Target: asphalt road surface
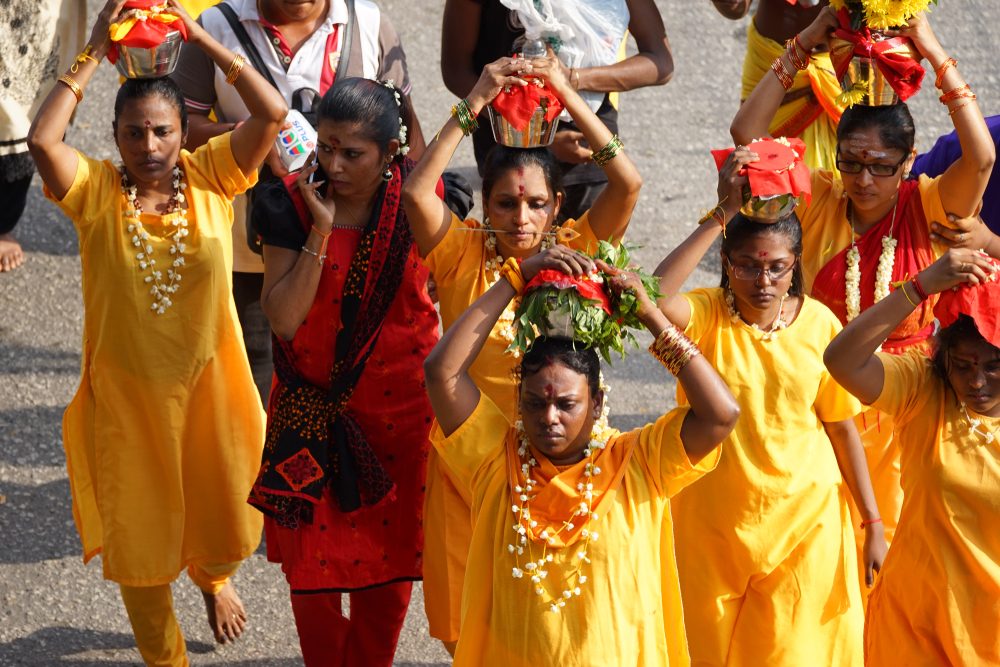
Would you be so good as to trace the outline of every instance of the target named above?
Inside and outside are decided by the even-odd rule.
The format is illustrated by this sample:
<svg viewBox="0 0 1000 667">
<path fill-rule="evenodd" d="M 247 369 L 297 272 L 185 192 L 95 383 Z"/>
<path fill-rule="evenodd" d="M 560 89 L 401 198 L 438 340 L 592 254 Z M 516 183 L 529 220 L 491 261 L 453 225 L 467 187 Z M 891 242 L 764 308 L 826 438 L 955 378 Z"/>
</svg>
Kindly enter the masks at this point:
<svg viewBox="0 0 1000 667">
<path fill-rule="evenodd" d="M 99 561 L 83 567 L 79 539 L 74 528 L 61 434 L 61 414 L 78 386 L 83 313 L 77 240 L 71 223 L 45 199 L 37 175 L 25 215 L 15 232 L 28 254 L 24 266 L 12 274 L 0 274 L 0 665 L 141 665 L 116 585 L 102 579 Z M 715 167 L 708 150 L 732 145 L 727 130 L 738 104 L 747 19 L 731 23 L 717 14 L 708 0 L 659 1 L 674 53 L 677 73 L 668 85 L 623 94 L 621 100 L 620 135 L 645 181 L 627 239 L 644 246 L 636 255 L 646 267 L 654 266 L 692 230 L 703 209 L 715 205 Z M 243 565 L 233 581 L 249 612 L 249 629 L 232 647 L 214 645 L 198 590 L 183 574 L 174 587 L 176 609 L 193 665 L 233 664 L 248 667 L 289 667 L 302 664 L 286 587 L 278 566 L 266 563 L 262 548 Z M 993 0 L 941 0 L 930 19 L 942 44 L 959 65 L 987 115 L 1000 113 L 997 58 L 1000 39 L 1000 4 Z M 440 79 L 440 27 L 443 2 L 428 0 L 377 0 L 396 25 L 407 53 L 414 101 L 426 136 L 432 136 L 446 119 L 454 99 Z M 674 387 L 668 373 L 642 350 L 604 371 L 612 387 L 612 424 L 631 429 L 654 419 L 674 405 Z M 88 155 L 102 159 L 115 156 L 110 121 L 118 75 L 105 62 L 88 88 L 67 141 Z M 449 665 L 448 656 L 436 641 L 428 638 L 421 587 L 417 584 L 397 653 L 397 665 Z M 928 82 L 912 102 L 921 150 L 927 150 L 938 136 L 952 127 Z M 718 284 L 719 261 L 707 259 L 690 280 L 689 287 Z M 471 143 L 463 143 L 452 165 L 476 181 Z M 92 18 L 99 7 L 91 0 Z"/>
</svg>

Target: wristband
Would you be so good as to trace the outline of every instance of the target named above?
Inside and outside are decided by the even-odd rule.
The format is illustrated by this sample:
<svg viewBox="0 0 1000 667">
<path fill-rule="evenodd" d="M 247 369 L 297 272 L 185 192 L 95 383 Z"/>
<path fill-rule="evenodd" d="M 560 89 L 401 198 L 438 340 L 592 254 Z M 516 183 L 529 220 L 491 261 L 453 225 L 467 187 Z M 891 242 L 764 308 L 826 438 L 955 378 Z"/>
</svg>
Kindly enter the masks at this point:
<svg viewBox="0 0 1000 667">
<path fill-rule="evenodd" d="M 610 141 L 602 148 L 591 155 L 597 165 L 602 167 L 607 164 L 617 156 L 625 148 L 618 135 L 614 135 Z"/>
<path fill-rule="evenodd" d="M 75 80 L 68 75 L 63 74 L 58 80 L 68 86 L 75 96 L 78 104 L 82 102 L 83 96 L 82 90 Z"/>
<path fill-rule="evenodd" d="M 673 325 L 669 324 L 654 341 L 648 351 L 654 356 L 676 377 L 689 362 L 701 353 L 697 345 Z"/>
<path fill-rule="evenodd" d="M 226 76 L 226 81 L 229 85 L 234 86 L 245 63 L 245 59 L 240 55 L 236 55 L 233 60 Z"/>
<path fill-rule="evenodd" d="M 875 518 L 877 519 L 865 520 L 860 523 L 860 528 L 864 529 L 866 525 L 877 523 L 881 523 L 883 519 L 879 518 Z"/>
<path fill-rule="evenodd" d="M 941 89 L 943 82 L 943 78 L 948 69 L 953 66 L 957 67 L 957 61 L 949 57 L 935 72 L 936 76 L 935 85 L 938 89 Z"/>
<path fill-rule="evenodd" d="M 521 272 L 520 264 L 517 258 L 508 258 L 503 265 L 500 272 L 500 277 L 506 279 L 516 291 L 518 296 L 522 295 L 526 286 L 526 283 Z"/>
<path fill-rule="evenodd" d="M 909 303 L 915 308 L 919 307 L 919 301 L 915 303 L 910 297 L 908 293 L 905 288 L 905 282 L 900 288 Z M 915 292 L 915 287 L 914 290 Z"/>
<path fill-rule="evenodd" d="M 910 281 L 913 285 L 916 293 L 921 302 L 925 301 L 929 298 L 921 283 L 918 276 L 914 276 Z"/>
<path fill-rule="evenodd" d="M 786 91 L 790 90 L 794 84 L 794 80 L 791 74 L 787 70 L 780 56 L 771 63 L 771 68 L 775 73 Z"/>
</svg>

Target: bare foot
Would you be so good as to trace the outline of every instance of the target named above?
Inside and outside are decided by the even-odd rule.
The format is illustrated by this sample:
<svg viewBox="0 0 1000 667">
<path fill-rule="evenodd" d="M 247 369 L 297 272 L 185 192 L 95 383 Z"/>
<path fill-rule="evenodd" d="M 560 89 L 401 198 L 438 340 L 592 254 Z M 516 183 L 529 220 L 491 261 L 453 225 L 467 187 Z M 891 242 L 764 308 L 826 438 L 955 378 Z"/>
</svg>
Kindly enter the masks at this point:
<svg viewBox="0 0 1000 667">
<path fill-rule="evenodd" d="M 24 257 L 22 249 L 10 232 L 5 234 L 0 234 L 0 272 L 9 272 L 19 267 L 24 262 Z"/>
<path fill-rule="evenodd" d="M 207 610 L 208 622 L 218 643 L 225 644 L 240 637 L 246 626 L 247 616 L 243 605 L 231 583 L 227 582 L 223 588 L 217 594 L 213 595 L 202 591 Z"/>
</svg>

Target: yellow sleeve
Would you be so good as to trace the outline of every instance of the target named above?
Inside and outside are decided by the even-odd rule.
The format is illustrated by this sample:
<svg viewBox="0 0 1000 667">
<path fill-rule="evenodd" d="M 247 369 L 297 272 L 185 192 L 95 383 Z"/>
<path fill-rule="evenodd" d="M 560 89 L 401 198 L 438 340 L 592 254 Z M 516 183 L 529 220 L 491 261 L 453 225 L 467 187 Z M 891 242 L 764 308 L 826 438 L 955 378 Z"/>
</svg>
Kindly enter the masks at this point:
<svg viewBox="0 0 1000 667">
<path fill-rule="evenodd" d="M 114 204 L 114 198 L 120 195 L 121 186 L 118 174 L 109 162 L 102 162 L 86 157 L 77 150 L 78 160 L 77 170 L 72 185 L 62 200 L 57 200 L 47 186 L 42 187 L 46 198 L 54 202 L 74 224 L 78 231 L 86 228 Z"/>
<path fill-rule="evenodd" d="M 825 369 L 822 374 L 814 406 L 817 415 L 822 422 L 831 423 L 851 419 L 864 410 L 859 400 L 847 391 L 828 373 Z M 827 307 L 807 296 L 810 304 L 818 308 L 822 313 L 821 317 L 817 319 L 814 333 L 806 333 L 816 343 L 822 342 L 822 350 L 842 329 L 841 324 Z"/>
<path fill-rule="evenodd" d="M 935 392 L 933 385 L 940 381 L 934 373 L 930 360 L 925 354 L 915 351 L 910 351 L 903 355 L 895 355 L 884 353 L 876 353 L 884 368 L 884 381 L 882 390 L 877 400 L 871 406 L 892 416 L 895 422 L 902 424 L 917 414 Z"/>
<path fill-rule="evenodd" d="M 589 220 L 589 209 L 579 219 L 573 220 L 567 220 L 562 226 L 566 228 L 572 228 L 580 234 L 579 238 L 574 239 L 568 243 L 567 247 L 589 254 L 591 254 L 597 251 L 599 240 L 592 229 Z"/>
<path fill-rule="evenodd" d="M 505 415 L 484 392 L 480 392 L 480 400 L 475 410 L 463 424 L 449 436 L 445 437 L 439 425 L 435 420 L 430 436 L 431 443 L 437 450 L 442 458 L 467 490 L 473 493 L 477 475 L 492 459 L 504 454 L 505 441 L 511 426 Z"/>
<path fill-rule="evenodd" d="M 243 193 L 257 183 L 258 176 L 256 170 L 248 178 L 238 166 L 232 153 L 231 142 L 232 133 L 228 132 L 211 139 L 192 153 L 182 154 L 186 170 L 186 177 L 191 186 L 212 191 L 231 201 L 237 195 Z"/>
<path fill-rule="evenodd" d="M 708 332 L 714 330 L 719 324 L 720 310 L 718 306 L 718 293 L 723 288 L 700 288 L 681 295 L 689 302 L 691 313 L 689 322 L 684 332 L 690 339 L 700 345 L 702 337 Z"/>
<path fill-rule="evenodd" d="M 824 221 L 830 210 L 835 210 L 838 205 L 836 201 L 843 191 L 842 183 L 838 188 L 839 180 L 833 172 L 816 168 L 810 168 L 811 195 L 808 202 L 804 202 L 797 207 L 796 211 L 804 234 L 813 225 Z"/>
<path fill-rule="evenodd" d="M 423 260 L 425 265 L 434 275 L 436 283 L 440 286 L 448 286 L 457 282 L 458 278 L 471 269 L 479 270 L 484 261 L 486 233 L 480 232 L 468 232 L 461 229 L 478 229 L 482 226 L 477 220 L 469 218 L 463 221 L 453 212 L 449 230 L 441 241 Z"/>
<path fill-rule="evenodd" d="M 954 227 L 949 222 L 941 198 L 940 188 L 941 176 L 932 179 L 921 173 L 919 177 L 918 186 L 921 198 L 921 204 L 929 231 L 932 223 L 936 222 L 949 227 Z M 939 259 L 949 248 L 932 242 L 932 249 L 935 257 Z"/>
<path fill-rule="evenodd" d="M 644 426 L 639 432 L 636 452 L 644 461 L 647 472 L 652 478 L 662 497 L 670 498 L 705 474 L 714 470 L 721 457 L 721 444 L 696 464 L 691 463 L 681 439 L 681 430 L 684 420 L 691 410 L 690 406 L 684 406 L 675 409 L 660 417 L 655 423 Z"/>
</svg>

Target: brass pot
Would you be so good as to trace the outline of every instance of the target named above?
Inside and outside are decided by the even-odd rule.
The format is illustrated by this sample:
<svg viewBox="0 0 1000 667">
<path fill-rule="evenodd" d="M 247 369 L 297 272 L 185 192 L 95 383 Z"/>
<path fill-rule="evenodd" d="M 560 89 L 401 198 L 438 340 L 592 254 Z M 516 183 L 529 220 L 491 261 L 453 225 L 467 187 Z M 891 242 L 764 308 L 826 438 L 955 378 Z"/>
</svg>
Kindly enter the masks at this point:
<svg viewBox="0 0 1000 667">
<path fill-rule="evenodd" d="M 745 186 L 743 193 L 744 204 L 741 208 L 741 213 L 754 221 L 768 224 L 777 222 L 794 211 L 803 199 L 801 195 L 797 197 L 790 194 L 779 195 L 774 197 L 765 199 L 751 195 L 749 186 Z"/>
<path fill-rule="evenodd" d="M 119 56 L 115 64 L 116 68 L 123 77 L 130 78 L 155 78 L 169 75 L 175 68 L 178 61 L 183 40 L 179 31 L 173 30 L 166 33 L 164 42 L 154 48 L 130 48 L 120 44 L 117 45 Z"/>
<path fill-rule="evenodd" d="M 495 141 L 499 144 L 510 147 L 521 148 L 536 148 L 550 145 L 553 141 L 559 124 L 558 116 L 550 122 L 546 120 L 544 107 L 537 108 L 524 130 L 519 131 L 489 105 L 488 109 Z"/>
<path fill-rule="evenodd" d="M 901 100 L 886 78 L 879 69 L 875 59 L 854 55 L 849 62 L 848 67 L 840 82 L 843 91 L 860 91 L 864 95 L 855 103 L 867 106 L 887 106 L 899 104 Z M 910 39 L 906 38 L 904 43 L 887 52 L 905 55 L 919 62 L 922 57 Z M 829 43 L 831 56 L 835 58 L 838 52 L 853 51 L 854 43 L 836 38 L 831 38 Z M 872 41 L 877 42 L 883 39 L 881 33 L 872 30 Z"/>
</svg>

